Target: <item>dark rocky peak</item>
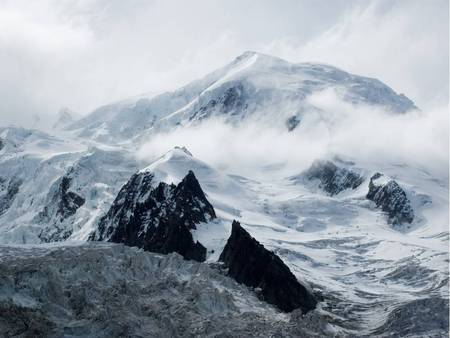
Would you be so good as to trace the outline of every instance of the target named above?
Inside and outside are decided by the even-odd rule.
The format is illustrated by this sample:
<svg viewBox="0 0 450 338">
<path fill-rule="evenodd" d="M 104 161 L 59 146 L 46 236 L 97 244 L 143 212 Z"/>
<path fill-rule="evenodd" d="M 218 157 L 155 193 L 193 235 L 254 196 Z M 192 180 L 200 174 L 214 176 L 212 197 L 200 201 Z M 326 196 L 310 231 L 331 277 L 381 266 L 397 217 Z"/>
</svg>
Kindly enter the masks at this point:
<svg viewBox="0 0 450 338">
<path fill-rule="evenodd" d="M 231 234 L 219 259 L 228 269 L 228 274 L 238 282 L 253 288 L 259 292 L 259 296 L 265 301 L 274 305 L 284 312 L 290 312 L 299 308 L 305 313 L 315 308 L 317 301 L 310 291 L 304 286 L 300 284 L 290 270 L 277 255 L 266 249 L 247 232 L 242 227 L 239 222 L 233 221 Z"/>
<path fill-rule="evenodd" d="M 93 234 L 90 239 L 122 243 L 131 246 L 136 246 L 145 250 L 165 254 L 173 252 L 177 252 L 187 259 L 202 261 L 206 260 L 206 248 L 198 242 L 194 242 L 190 229 L 196 229 L 196 224 L 208 221 L 216 217 L 214 210 L 202 190 L 193 172 L 189 172 L 178 185 L 155 182 L 153 173 L 144 171 L 133 175 L 127 183 L 121 189 L 106 215 L 100 219 L 97 233 Z"/>
<path fill-rule="evenodd" d="M 414 219 L 414 213 L 409 200 L 405 192 L 395 180 L 389 179 L 380 173 L 376 173 L 371 177 L 369 185 L 369 190 L 366 196 L 366 198 L 372 201 L 386 213 L 388 217 L 388 222 L 395 227 L 399 227 L 405 223 L 411 224 Z"/>
<path fill-rule="evenodd" d="M 344 167 L 339 167 L 331 161 L 315 161 L 310 168 L 305 171 L 301 176 L 305 177 L 307 180 L 312 181 L 319 180 L 319 188 L 323 190 L 332 196 L 338 194 L 343 191 L 349 189 L 355 189 L 361 185 L 364 179 L 359 173 L 351 169 L 348 169 Z M 294 176 L 294 180 L 299 178 Z"/>
</svg>

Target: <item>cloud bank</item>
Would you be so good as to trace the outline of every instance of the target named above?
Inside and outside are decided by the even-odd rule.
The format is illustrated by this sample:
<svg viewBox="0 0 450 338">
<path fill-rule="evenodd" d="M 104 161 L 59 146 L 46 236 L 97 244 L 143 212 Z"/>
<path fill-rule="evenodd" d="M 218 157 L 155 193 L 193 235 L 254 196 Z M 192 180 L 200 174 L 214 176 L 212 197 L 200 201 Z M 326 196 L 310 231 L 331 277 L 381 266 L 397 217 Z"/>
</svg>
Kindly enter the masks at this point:
<svg viewBox="0 0 450 338">
<path fill-rule="evenodd" d="M 405 114 L 394 114 L 367 106 L 354 106 L 339 99 L 332 90 L 312 95 L 309 99 L 310 103 L 322 111 L 305 112 L 299 127 L 288 133 L 286 128 L 269 126 L 265 123 L 258 123 L 253 120 L 233 125 L 218 119 L 209 120 L 200 124 L 153 136 L 138 152 L 138 158 L 149 162 L 175 146 L 186 146 L 198 158 L 225 171 L 254 178 L 263 178 L 276 172 L 280 178 L 296 174 L 309 167 L 315 159 L 330 158 L 337 156 L 354 161 L 364 167 L 380 170 L 387 165 L 399 165 L 406 164 L 448 181 L 448 113 L 446 107 L 425 111 L 416 111 Z"/>
<path fill-rule="evenodd" d="M 333 64 L 352 72 L 379 78 L 410 97 L 422 108 L 440 105 L 448 101 L 448 4 L 447 0 L 415 1 L 358 1 L 354 0 L 312 1 L 285 0 L 280 2 L 243 0 L 211 1 L 75 0 L 39 0 L 35 1 L 5 0 L 0 4 L 0 125 L 14 123 L 30 126 L 31 116 L 38 114 L 42 117 L 54 115 L 63 105 L 84 114 L 103 104 L 148 91 L 161 91 L 177 87 L 224 65 L 245 50 L 255 50 L 275 55 L 293 61 L 318 61 Z"/>
</svg>

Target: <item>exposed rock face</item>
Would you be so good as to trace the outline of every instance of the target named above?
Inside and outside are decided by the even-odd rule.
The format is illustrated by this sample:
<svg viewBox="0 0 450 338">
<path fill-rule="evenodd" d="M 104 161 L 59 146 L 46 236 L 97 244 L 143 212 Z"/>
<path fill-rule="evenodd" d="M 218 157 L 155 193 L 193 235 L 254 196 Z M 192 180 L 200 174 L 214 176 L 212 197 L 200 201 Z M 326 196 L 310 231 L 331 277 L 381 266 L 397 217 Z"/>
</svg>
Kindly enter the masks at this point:
<svg viewBox="0 0 450 338">
<path fill-rule="evenodd" d="M 260 291 L 260 295 L 262 299 L 276 306 L 281 310 L 285 312 L 290 312 L 299 308 L 305 313 L 315 308 L 317 302 L 313 295 L 302 285 L 300 284 L 290 270 L 277 255 L 267 249 L 248 234 L 241 226 L 239 222 L 233 221 L 232 228 L 232 232 L 223 251 L 220 256 L 219 260 L 223 262 L 228 269 L 228 274 L 238 282 L 254 288 Z"/>
<path fill-rule="evenodd" d="M 332 196 L 348 189 L 355 189 L 362 184 L 364 178 L 357 173 L 349 169 L 336 166 L 332 161 L 316 161 L 304 174 L 308 180 L 319 180 L 319 187 Z"/>
<path fill-rule="evenodd" d="M 233 83 L 219 87 L 211 92 L 214 92 L 214 97 L 205 102 L 202 102 L 200 107 L 193 114 L 190 118 L 190 120 L 202 120 L 210 117 L 214 115 L 231 115 L 229 116 L 244 114 L 248 106 L 247 100 L 248 100 L 250 96 L 249 89 L 241 83 Z"/>
<path fill-rule="evenodd" d="M 69 172 L 67 175 L 61 177 L 50 191 L 49 201 L 42 211 L 35 217 L 36 221 L 42 223 L 53 224 L 53 227 L 47 227 L 42 232 L 40 236 L 41 239 L 46 242 L 59 241 L 67 239 L 72 234 L 72 229 L 60 226 L 63 221 L 76 213 L 76 212 L 85 202 L 85 198 L 70 190 L 72 179 Z"/>
<path fill-rule="evenodd" d="M 288 129 L 288 131 L 292 131 L 293 130 L 300 124 L 301 120 L 299 116 L 295 115 L 294 115 L 290 117 L 286 120 L 286 125 Z"/>
<path fill-rule="evenodd" d="M 84 198 L 71 191 L 68 190 L 70 186 L 71 179 L 66 176 L 64 176 L 61 181 L 60 188 L 60 199 L 58 205 L 57 212 L 56 214 L 62 219 L 66 218 L 74 214 L 78 208 L 84 204 L 85 200 Z"/>
<path fill-rule="evenodd" d="M 382 210 L 387 213 L 389 223 L 394 226 L 398 226 L 404 223 L 412 223 L 414 217 L 414 213 L 409 201 L 404 190 L 400 187 L 396 181 L 387 179 L 380 173 L 376 173 L 371 177 L 369 185 L 369 190 L 366 196 L 367 199 L 374 201 L 377 207 L 381 207 Z"/>
<path fill-rule="evenodd" d="M 187 259 L 202 261 L 206 260 L 206 248 L 198 242 L 194 242 L 190 229 L 196 229 L 196 224 L 208 221 L 216 217 L 213 208 L 206 198 L 193 172 L 189 171 L 187 175 L 177 186 L 167 184 L 163 182 L 156 184 L 153 173 L 147 172 L 141 172 L 133 175 L 127 183 L 123 186 L 106 215 L 99 220 L 98 232 L 91 236 L 91 240 L 109 241 L 138 247 L 148 251 L 163 253 L 177 252 Z"/>
<path fill-rule="evenodd" d="M 8 210 L 12 204 L 16 196 L 19 191 L 20 186 L 23 182 L 19 179 L 12 178 L 10 180 L 0 177 L 0 215 Z"/>
</svg>

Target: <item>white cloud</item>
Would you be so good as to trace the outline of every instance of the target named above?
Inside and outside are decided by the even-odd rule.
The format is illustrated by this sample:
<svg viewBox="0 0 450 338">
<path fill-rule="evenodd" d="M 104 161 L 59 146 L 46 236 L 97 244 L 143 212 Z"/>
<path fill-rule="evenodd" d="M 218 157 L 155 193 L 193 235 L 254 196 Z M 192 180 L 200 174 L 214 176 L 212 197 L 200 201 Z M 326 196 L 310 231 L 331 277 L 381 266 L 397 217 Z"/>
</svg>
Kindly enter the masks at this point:
<svg viewBox="0 0 450 338">
<path fill-rule="evenodd" d="M 379 78 L 415 99 L 419 105 L 423 106 L 434 100 L 438 103 L 444 102 L 448 95 L 448 5 L 447 1 L 385 1 L 376 6 L 354 0 L 318 1 L 285 0 L 280 2 L 240 0 L 218 2 L 212 1 L 76 0 L 39 0 L 35 1 L 3 0 L 0 7 L 0 124 L 14 122 L 27 125 L 32 114 L 53 115 L 62 105 L 84 114 L 100 105 L 148 91 L 159 91 L 179 86 L 201 76 L 227 63 L 245 50 L 265 51 L 295 61 L 316 60 L 338 65 L 354 72 Z"/>
<path fill-rule="evenodd" d="M 285 127 L 273 127 L 253 121 L 240 122 L 238 126 L 227 124 L 220 120 L 208 120 L 202 124 L 184 128 L 167 133 L 154 135 L 138 152 L 138 157 L 149 162 L 175 146 L 185 146 L 198 158 L 226 171 L 254 178 L 272 174 L 271 168 L 276 168 L 276 175 L 286 176 L 296 174 L 310 166 L 315 159 L 332 157 L 336 155 L 353 160 L 360 165 L 378 170 L 388 164 L 408 164 L 442 178 L 448 177 L 448 113 L 446 108 L 402 114 L 393 114 L 367 106 L 354 106 L 339 99 L 333 91 L 325 91 L 309 97 L 310 103 L 321 109 L 320 113 L 316 111 L 305 114 L 300 125 L 292 132 L 287 132 Z"/>
<path fill-rule="evenodd" d="M 428 108 L 448 103 L 449 81 L 449 38 L 448 1 L 378 1 L 368 2 L 366 7 L 357 6 L 350 9 L 345 16 L 331 27 L 306 43 L 298 43 L 294 36 L 272 41 L 265 49 L 270 53 L 277 53 L 291 60 L 298 61 L 316 61 L 334 65 L 355 73 L 377 78 L 391 86 L 397 91 L 402 92 L 415 101 L 419 107 Z"/>
</svg>

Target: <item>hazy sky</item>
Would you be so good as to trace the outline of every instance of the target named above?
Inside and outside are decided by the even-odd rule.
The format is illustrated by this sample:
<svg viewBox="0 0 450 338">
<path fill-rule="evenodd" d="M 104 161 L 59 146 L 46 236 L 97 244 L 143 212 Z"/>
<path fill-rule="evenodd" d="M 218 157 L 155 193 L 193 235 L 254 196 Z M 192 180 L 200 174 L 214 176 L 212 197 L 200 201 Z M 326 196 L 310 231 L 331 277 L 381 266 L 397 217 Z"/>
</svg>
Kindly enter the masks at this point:
<svg viewBox="0 0 450 338">
<path fill-rule="evenodd" d="M 173 89 L 224 65 L 246 50 L 254 50 L 278 56 L 294 62 L 309 61 L 325 62 L 355 73 L 378 78 L 413 99 L 420 108 L 427 108 L 447 104 L 449 88 L 449 16 L 448 0 L 357 1 L 347 0 L 274 0 L 270 1 L 224 0 L 185 1 L 103 0 L 0 0 L 0 124 L 13 123 L 29 125 L 31 115 L 55 114 L 63 105 L 84 114 L 100 105 L 145 92 Z"/>
</svg>

